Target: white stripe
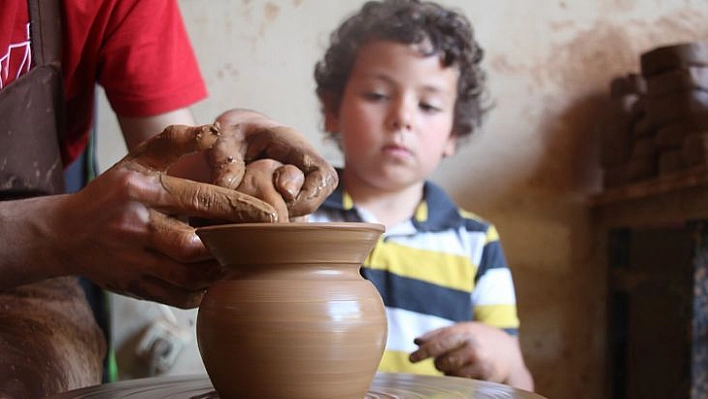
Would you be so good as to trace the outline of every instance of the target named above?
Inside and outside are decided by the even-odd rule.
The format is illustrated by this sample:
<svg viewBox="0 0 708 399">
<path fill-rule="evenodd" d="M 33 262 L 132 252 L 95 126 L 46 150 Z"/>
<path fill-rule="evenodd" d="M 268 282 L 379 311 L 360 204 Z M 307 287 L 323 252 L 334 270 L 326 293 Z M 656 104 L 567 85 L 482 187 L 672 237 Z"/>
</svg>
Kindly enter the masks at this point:
<svg viewBox="0 0 708 399">
<path fill-rule="evenodd" d="M 479 266 L 481 261 L 482 255 L 484 251 L 484 247 L 486 244 L 486 232 L 466 232 L 465 235 L 467 239 L 467 249 L 466 255 L 470 256 L 470 260 L 474 265 Z"/>
<path fill-rule="evenodd" d="M 401 351 L 409 353 L 418 349 L 418 346 L 414 344 L 414 339 L 426 333 L 436 329 L 452 325 L 452 321 L 442 318 L 395 308 L 386 308 L 388 323 L 388 329 L 387 350 Z"/>
<path fill-rule="evenodd" d="M 472 232 L 468 232 L 463 228 L 456 230 L 447 230 L 439 232 L 419 232 L 415 235 L 413 230 L 408 234 L 397 235 L 398 230 L 394 226 L 385 233 L 389 242 L 394 242 L 407 247 L 459 256 L 470 257 L 472 263 L 478 266 L 481 260 L 484 247 L 486 243 L 486 232 L 478 231 Z M 341 213 L 335 210 L 333 211 L 320 209 L 315 213 L 310 215 L 308 220 L 311 222 L 339 222 L 344 221 Z M 402 230 L 407 232 L 411 229 L 404 229 Z"/>
<path fill-rule="evenodd" d="M 494 268 L 488 270 L 480 279 L 472 294 L 472 299 L 474 306 L 483 305 L 510 304 L 516 304 L 515 294 L 511 272 L 508 268 Z"/>
</svg>

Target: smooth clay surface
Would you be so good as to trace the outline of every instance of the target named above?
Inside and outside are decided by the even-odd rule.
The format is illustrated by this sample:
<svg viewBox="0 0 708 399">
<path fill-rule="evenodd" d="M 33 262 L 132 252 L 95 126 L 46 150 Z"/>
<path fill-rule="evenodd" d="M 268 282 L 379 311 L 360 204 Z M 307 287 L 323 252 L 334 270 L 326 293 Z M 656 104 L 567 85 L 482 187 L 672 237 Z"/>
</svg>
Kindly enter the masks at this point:
<svg viewBox="0 0 708 399">
<path fill-rule="evenodd" d="M 197 321 L 197 335 L 200 352 L 211 381 L 221 398 L 364 398 L 373 379 L 386 342 L 387 328 L 383 303 L 374 286 L 359 275 L 359 267 L 385 229 L 382 225 L 361 223 L 299 223 L 271 224 L 263 223 L 212 226 L 198 229 L 197 233 L 221 264 L 231 269 L 229 278 L 210 286 L 200 306 Z"/>
</svg>

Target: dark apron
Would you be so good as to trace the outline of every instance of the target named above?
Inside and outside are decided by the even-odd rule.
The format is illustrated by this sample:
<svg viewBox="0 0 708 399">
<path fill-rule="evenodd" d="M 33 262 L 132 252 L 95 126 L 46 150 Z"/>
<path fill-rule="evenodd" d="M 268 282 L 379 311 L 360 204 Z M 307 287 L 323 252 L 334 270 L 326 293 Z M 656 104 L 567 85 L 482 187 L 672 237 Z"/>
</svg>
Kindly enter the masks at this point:
<svg viewBox="0 0 708 399">
<path fill-rule="evenodd" d="M 105 343 L 81 288 L 75 277 L 60 277 L 0 292 L 0 397 L 37 398 L 101 382 L 102 359 L 105 353 Z M 0 91 L 0 201 L 64 192 L 63 165 L 59 144 L 64 126 L 64 110 L 65 106 L 61 65 L 61 0 L 29 0 L 32 48 L 35 67 Z"/>
<path fill-rule="evenodd" d="M 60 2 L 55 0 L 33 0 L 29 2 L 31 21 L 30 27 L 35 67 L 0 91 L 0 174 L 0 199 L 8 199 L 59 193 L 64 191 L 63 166 L 59 144 L 59 139 L 63 133 L 65 101 L 61 68 L 61 23 Z"/>
</svg>

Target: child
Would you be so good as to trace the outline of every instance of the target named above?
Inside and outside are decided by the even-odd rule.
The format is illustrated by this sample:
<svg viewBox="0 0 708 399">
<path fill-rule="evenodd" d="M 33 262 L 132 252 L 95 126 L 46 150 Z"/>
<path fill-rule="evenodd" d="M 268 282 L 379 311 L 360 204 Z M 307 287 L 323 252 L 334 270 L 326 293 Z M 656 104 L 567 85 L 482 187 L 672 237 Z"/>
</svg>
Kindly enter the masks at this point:
<svg viewBox="0 0 708 399">
<path fill-rule="evenodd" d="M 516 335 L 519 323 L 516 312 L 514 285 L 495 228 L 475 215 L 458 208 L 441 188 L 426 180 L 444 157 L 453 155 L 459 140 L 469 135 L 481 121 L 484 75 L 479 66 L 483 53 L 474 39 L 471 25 L 463 15 L 433 3 L 414 0 L 368 1 L 332 34 L 330 47 L 315 69 L 318 96 L 322 106 L 325 129 L 338 143 L 344 154 L 345 167 L 340 171 L 341 185 L 309 219 L 314 222 L 335 221 L 362 221 L 383 223 L 388 230 L 364 264 L 362 274 L 377 287 L 385 303 L 389 324 L 389 338 L 379 371 L 461 376 L 505 383 L 522 389 L 533 390 L 533 380 L 524 362 Z"/>
</svg>

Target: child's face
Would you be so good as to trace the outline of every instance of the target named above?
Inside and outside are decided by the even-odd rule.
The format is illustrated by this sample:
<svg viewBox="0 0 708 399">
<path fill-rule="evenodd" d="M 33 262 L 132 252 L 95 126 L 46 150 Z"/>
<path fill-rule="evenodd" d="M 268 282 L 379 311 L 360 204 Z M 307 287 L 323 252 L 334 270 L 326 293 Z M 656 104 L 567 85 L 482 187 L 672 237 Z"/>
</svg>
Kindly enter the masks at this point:
<svg viewBox="0 0 708 399">
<path fill-rule="evenodd" d="M 442 67 L 438 56 L 421 56 L 414 47 L 390 41 L 375 41 L 360 48 L 344 92 L 338 115 L 328 115 L 326 119 L 328 130 L 339 134 L 345 160 L 347 181 L 353 178 L 374 188 L 389 191 L 403 188 L 419 183 L 431 174 L 444 156 L 453 155 L 456 141 L 452 135 L 453 118 L 459 72 L 456 67 Z"/>
</svg>

